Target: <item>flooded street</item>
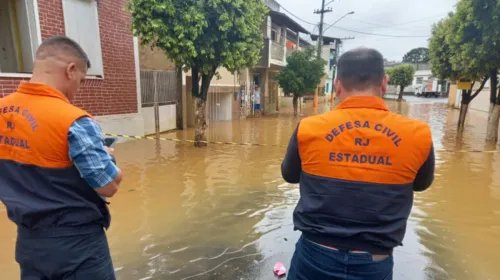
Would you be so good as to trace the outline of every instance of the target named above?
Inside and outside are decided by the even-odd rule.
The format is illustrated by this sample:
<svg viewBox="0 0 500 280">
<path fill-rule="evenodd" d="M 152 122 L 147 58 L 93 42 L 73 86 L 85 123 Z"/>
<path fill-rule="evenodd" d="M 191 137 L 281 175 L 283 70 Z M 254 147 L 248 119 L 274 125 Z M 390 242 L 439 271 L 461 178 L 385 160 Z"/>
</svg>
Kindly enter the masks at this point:
<svg viewBox="0 0 500 280">
<path fill-rule="evenodd" d="M 111 200 L 112 225 L 108 235 L 118 279 L 126 280 L 151 279 L 275 279 L 271 270 L 276 261 L 282 261 L 288 267 L 299 233 L 293 231 L 292 212 L 299 198 L 298 186 L 285 183 L 281 178 L 280 166 L 286 147 L 254 147 L 211 144 L 207 149 L 195 149 L 192 144 L 163 141 L 139 140 L 116 145 L 117 160 L 126 175 L 118 196 Z M 457 139 L 456 128 L 459 111 L 448 109 L 444 100 L 410 98 L 406 103 L 389 102 L 390 110 L 431 123 L 433 133 L 437 164 L 435 182 L 428 192 L 417 194 L 404 243 L 395 253 L 395 279 L 500 279 L 500 206 L 500 153 L 456 153 L 443 150 L 484 150 L 487 115 L 470 111 L 463 139 Z M 210 124 L 209 140 L 286 145 L 299 119 L 287 114 L 278 116 Z M 19 279 L 18 267 L 14 260 L 15 225 L 8 221 L 3 205 L 0 209 L 0 275 L 2 280 Z M 166 136 L 184 139 L 193 139 L 193 131 L 180 131 Z M 310 109 L 305 109 L 305 115 L 313 114 Z"/>
</svg>

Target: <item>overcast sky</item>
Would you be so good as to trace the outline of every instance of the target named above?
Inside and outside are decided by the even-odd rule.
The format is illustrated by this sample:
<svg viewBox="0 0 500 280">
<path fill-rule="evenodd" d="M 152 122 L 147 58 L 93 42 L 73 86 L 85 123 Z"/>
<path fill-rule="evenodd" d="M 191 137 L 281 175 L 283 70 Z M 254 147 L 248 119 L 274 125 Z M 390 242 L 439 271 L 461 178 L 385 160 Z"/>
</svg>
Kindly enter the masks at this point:
<svg viewBox="0 0 500 280">
<path fill-rule="evenodd" d="M 325 23 L 333 23 L 351 10 L 355 13 L 346 17 L 327 30 L 325 35 L 339 38 L 350 37 L 355 37 L 355 40 L 345 40 L 343 51 L 362 46 L 376 48 L 383 54 L 386 59 L 400 61 L 405 53 L 416 47 L 427 47 L 432 25 L 446 16 L 448 12 L 453 11 L 457 0 L 340 0 L 336 0 L 327 6 L 332 8 L 333 12 L 325 14 Z M 317 23 L 321 20 L 319 14 L 313 14 L 314 10 L 320 8 L 322 0 L 278 0 L 282 7 L 304 20 L 311 23 Z M 409 36 L 424 36 L 420 37 L 397 38 L 367 35 L 341 29 L 342 28 L 362 32 L 386 35 Z M 314 26 L 290 16 L 308 30 L 313 31 Z M 319 33 L 316 27 L 315 34 Z M 327 4 L 331 0 L 326 0 Z M 288 13 L 282 9 L 283 13 Z"/>
</svg>

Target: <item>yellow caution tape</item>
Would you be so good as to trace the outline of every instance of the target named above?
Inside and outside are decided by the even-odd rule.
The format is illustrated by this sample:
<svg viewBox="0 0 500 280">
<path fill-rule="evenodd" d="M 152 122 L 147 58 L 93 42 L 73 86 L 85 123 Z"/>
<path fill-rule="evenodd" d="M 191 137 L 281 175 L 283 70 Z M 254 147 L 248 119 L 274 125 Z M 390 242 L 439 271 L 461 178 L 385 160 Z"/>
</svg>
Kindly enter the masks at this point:
<svg viewBox="0 0 500 280">
<path fill-rule="evenodd" d="M 193 143 L 198 142 L 208 144 L 228 145 L 247 146 L 259 146 L 264 147 L 262 146 L 277 147 L 286 147 L 288 146 L 274 144 L 270 144 L 250 143 L 228 142 L 214 141 L 198 141 L 181 139 L 171 138 L 159 137 L 159 138 L 151 136 L 135 136 L 120 134 L 112 134 L 106 133 L 103 135 L 107 136 L 123 138 L 141 140 L 139 139 L 154 140 L 169 141 L 178 142 L 182 142 Z"/>
<path fill-rule="evenodd" d="M 181 139 L 161 137 L 158 138 L 153 136 L 136 136 L 120 134 L 115 134 L 105 133 L 104 135 L 106 136 L 122 138 L 139 140 L 143 139 L 148 140 L 156 140 L 178 142 L 194 143 L 197 141 L 191 140 Z M 246 146 L 250 146 L 271 147 L 287 147 L 287 145 L 270 144 L 250 143 L 231 142 L 211 141 L 199 141 L 200 143 L 211 144 L 225 145 Z M 436 152 L 461 153 L 495 153 L 500 152 L 500 150 L 457 150 L 437 149 Z"/>
</svg>

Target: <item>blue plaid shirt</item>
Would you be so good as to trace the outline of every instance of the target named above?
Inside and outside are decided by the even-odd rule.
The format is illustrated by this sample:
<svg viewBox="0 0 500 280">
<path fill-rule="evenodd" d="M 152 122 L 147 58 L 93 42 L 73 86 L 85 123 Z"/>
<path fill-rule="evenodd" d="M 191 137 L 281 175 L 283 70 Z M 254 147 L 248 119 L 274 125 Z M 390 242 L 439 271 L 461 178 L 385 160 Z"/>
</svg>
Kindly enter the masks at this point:
<svg viewBox="0 0 500 280">
<path fill-rule="evenodd" d="M 69 157 L 78 170 L 82 178 L 94 189 L 106 186 L 114 180 L 118 173 L 118 169 L 112 161 L 111 157 L 106 151 L 104 147 L 104 138 L 100 127 L 95 121 L 88 117 L 84 117 L 77 120 L 73 123 L 68 132 L 69 150 Z"/>
</svg>

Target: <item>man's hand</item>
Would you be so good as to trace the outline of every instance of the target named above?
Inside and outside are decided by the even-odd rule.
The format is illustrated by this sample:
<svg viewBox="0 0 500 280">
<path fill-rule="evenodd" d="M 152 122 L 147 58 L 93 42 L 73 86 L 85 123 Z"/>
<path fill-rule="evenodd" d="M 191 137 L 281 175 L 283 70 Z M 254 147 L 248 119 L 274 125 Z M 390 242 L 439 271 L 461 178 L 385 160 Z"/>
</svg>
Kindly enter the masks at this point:
<svg viewBox="0 0 500 280">
<path fill-rule="evenodd" d="M 115 151 L 113 148 L 110 148 L 105 146 L 104 149 L 105 147 L 106 152 L 110 155 L 112 160 L 115 165 L 117 164 L 116 159 L 114 155 Z"/>
<path fill-rule="evenodd" d="M 123 177 L 122 172 L 119 168 L 118 170 L 118 174 L 114 181 L 113 181 L 109 184 L 108 185 L 98 189 L 96 189 L 96 192 L 103 196 L 110 198 L 111 197 L 115 195 L 118 190 L 118 189 Z M 114 154 L 115 154 L 115 150 L 106 146 L 105 147 L 105 151 L 110 155 L 113 162 L 116 166 L 116 162 Z"/>
<path fill-rule="evenodd" d="M 107 151 L 108 153 L 109 154 L 114 157 L 115 150 L 112 148 L 107 147 L 105 146 L 106 153 Z"/>
</svg>

